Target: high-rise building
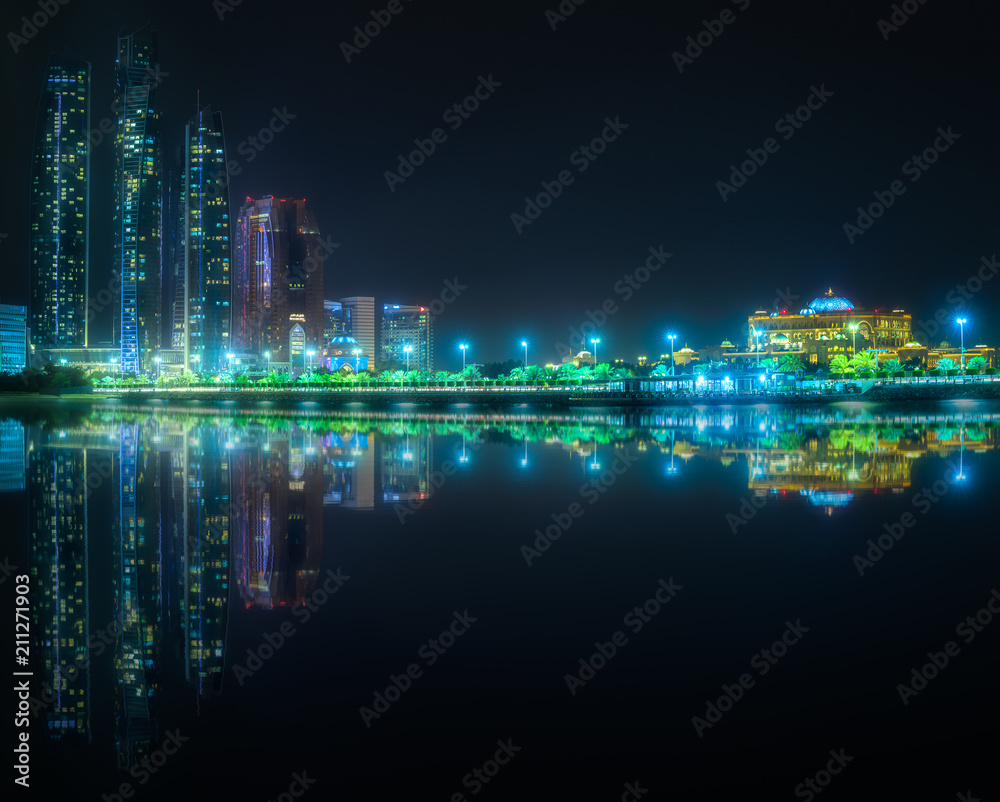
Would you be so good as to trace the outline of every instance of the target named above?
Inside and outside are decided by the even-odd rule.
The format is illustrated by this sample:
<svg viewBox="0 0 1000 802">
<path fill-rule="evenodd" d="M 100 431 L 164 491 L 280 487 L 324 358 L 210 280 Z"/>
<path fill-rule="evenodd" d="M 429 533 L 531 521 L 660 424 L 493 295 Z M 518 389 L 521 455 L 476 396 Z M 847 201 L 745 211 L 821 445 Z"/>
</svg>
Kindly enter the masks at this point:
<svg viewBox="0 0 1000 802">
<path fill-rule="evenodd" d="M 22 371 L 27 367 L 28 351 L 28 330 L 26 324 L 27 310 L 25 306 L 0 304 L 0 373 L 13 373 Z"/>
<path fill-rule="evenodd" d="M 302 199 L 279 199 L 266 196 L 260 199 L 247 198 L 236 222 L 236 248 L 233 305 L 234 348 L 259 353 L 270 352 L 270 361 L 291 363 L 292 370 L 303 370 L 306 360 L 304 350 L 322 348 L 325 323 L 323 291 L 324 287 L 324 252 L 315 218 Z"/>
<path fill-rule="evenodd" d="M 327 345 L 335 337 L 345 334 L 343 314 L 343 309 L 341 303 L 334 301 L 324 301 L 324 330 L 323 345 Z"/>
<path fill-rule="evenodd" d="M 87 345 L 88 266 L 91 64 L 67 51 L 49 56 L 35 127 L 32 166 L 30 209 L 30 311 L 33 342 L 38 347 L 83 347 Z"/>
<path fill-rule="evenodd" d="M 115 99 L 119 117 L 115 140 L 117 153 L 114 218 L 115 234 L 115 265 L 120 275 L 120 313 L 121 371 L 126 372 L 150 371 L 161 341 L 161 180 L 162 166 L 159 105 L 157 88 L 160 81 L 156 33 L 147 29 L 118 38 Z"/>
<path fill-rule="evenodd" d="M 393 305 L 386 304 L 383 308 L 381 327 L 381 360 L 385 362 L 394 361 L 404 365 L 408 365 L 410 370 L 432 371 L 433 357 L 433 338 L 430 312 L 425 306 Z"/>
<path fill-rule="evenodd" d="M 205 107 L 185 127 L 185 148 L 182 190 L 184 300 L 184 364 L 189 369 L 214 371 L 226 365 L 226 355 L 230 350 L 231 295 L 230 218 L 226 156 L 221 112 Z"/>
<path fill-rule="evenodd" d="M 370 356 L 373 362 L 377 355 L 376 345 L 375 302 L 374 297 L 353 296 L 340 299 L 342 310 L 342 318 L 346 334 L 351 336 L 358 341 L 364 353 Z"/>
</svg>

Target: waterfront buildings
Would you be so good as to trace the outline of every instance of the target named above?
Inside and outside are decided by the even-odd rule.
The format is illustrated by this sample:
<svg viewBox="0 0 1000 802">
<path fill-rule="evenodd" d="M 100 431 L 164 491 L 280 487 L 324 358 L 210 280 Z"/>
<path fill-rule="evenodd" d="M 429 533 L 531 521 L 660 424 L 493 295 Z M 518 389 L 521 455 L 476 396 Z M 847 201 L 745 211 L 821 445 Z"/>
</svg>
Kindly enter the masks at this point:
<svg viewBox="0 0 1000 802">
<path fill-rule="evenodd" d="M 117 158 L 113 220 L 115 231 L 114 263 L 119 273 L 121 365 L 123 373 L 152 371 L 161 338 L 161 141 L 158 87 L 160 79 L 156 33 L 144 27 L 141 31 L 118 38 L 115 103 L 118 114 L 115 142 Z"/>
<path fill-rule="evenodd" d="M 402 365 L 408 365 L 410 370 L 433 371 L 433 336 L 430 312 L 425 306 L 386 304 L 383 308 L 380 345 L 381 360 L 385 362 L 394 361 Z"/>
<path fill-rule="evenodd" d="M 325 252 L 314 216 L 303 199 L 278 199 L 266 196 L 260 199 L 247 198 L 240 211 L 236 226 L 233 308 L 234 347 L 258 353 L 269 353 L 271 362 L 289 362 L 293 371 L 303 370 L 307 361 L 306 351 L 322 348 L 325 320 L 323 292 Z"/>
<path fill-rule="evenodd" d="M 27 310 L 25 306 L 0 304 L 0 373 L 13 373 L 22 371 L 27 367 L 29 350 L 27 325 L 26 324 Z"/>
<path fill-rule="evenodd" d="M 374 368 L 373 361 L 370 355 L 365 353 L 359 342 L 353 337 L 345 335 L 339 335 L 332 339 L 322 353 L 322 363 L 328 370 L 335 371 L 354 372 L 369 371 Z"/>
<path fill-rule="evenodd" d="M 67 51 L 49 56 L 35 126 L 31 169 L 29 302 L 32 339 L 37 348 L 82 346 L 87 344 L 89 197 L 90 161 L 90 102 L 91 64 Z"/>
<path fill-rule="evenodd" d="M 230 351 L 231 287 L 230 213 L 225 147 L 221 112 L 202 107 L 185 128 L 181 207 L 183 242 L 184 333 L 183 337 L 184 365 L 195 372 L 216 371 L 227 365 L 227 355 Z"/>
<path fill-rule="evenodd" d="M 364 353 L 368 355 L 374 360 L 377 353 L 375 315 L 375 297 L 354 296 L 340 299 L 344 329 L 344 333 L 353 337 L 358 341 Z"/>
</svg>

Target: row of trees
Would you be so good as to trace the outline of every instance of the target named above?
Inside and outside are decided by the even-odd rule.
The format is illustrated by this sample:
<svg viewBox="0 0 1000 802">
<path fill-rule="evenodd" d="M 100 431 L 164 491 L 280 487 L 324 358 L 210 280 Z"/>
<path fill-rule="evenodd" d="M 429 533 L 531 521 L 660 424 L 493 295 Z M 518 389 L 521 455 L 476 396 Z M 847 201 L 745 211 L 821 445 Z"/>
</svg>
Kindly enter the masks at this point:
<svg viewBox="0 0 1000 802">
<path fill-rule="evenodd" d="M 877 371 L 883 371 L 890 375 L 900 374 L 912 368 L 896 359 L 890 359 L 876 364 L 876 359 L 872 352 L 866 351 L 857 354 L 850 359 L 843 355 L 837 355 L 830 361 L 830 372 L 838 376 L 848 372 L 871 375 Z M 974 356 L 965 363 L 966 373 L 976 374 L 988 367 L 988 362 L 984 357 Z M 949 358 L 941 358 L 937 363 L 936 370 L 946 373 L 958 369 L 959 365 L 953 360 Z"/>
</svg>

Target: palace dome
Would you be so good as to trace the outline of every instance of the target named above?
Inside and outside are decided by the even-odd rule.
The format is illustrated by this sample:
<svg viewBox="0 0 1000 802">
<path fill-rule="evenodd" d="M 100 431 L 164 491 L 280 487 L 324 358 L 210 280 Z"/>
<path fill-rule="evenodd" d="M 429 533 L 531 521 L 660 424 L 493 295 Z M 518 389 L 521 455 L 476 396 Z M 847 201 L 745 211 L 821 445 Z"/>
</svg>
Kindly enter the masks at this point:
<svg viewBox="0 0 1000 802">
<path fill-rule="evenodd" d="M 855 309 L 854 304 L 846 298 L 834 295 L 831 287 L 827 293 L 820 297 L 813 300 L 807 308 L 813 310 L 814 313 L 825 313 L 851 311 Z"/>
</svg>

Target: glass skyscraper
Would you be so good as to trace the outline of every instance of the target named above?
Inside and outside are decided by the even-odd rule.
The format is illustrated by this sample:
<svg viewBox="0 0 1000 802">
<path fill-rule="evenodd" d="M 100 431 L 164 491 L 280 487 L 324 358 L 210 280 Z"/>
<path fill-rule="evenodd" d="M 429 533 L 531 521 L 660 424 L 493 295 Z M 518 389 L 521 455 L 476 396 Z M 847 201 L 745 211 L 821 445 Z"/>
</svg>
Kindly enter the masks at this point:
<svg viewBox="0 0 1000 802">
<path fill-rule="evenodd" d="M 32 160 L 30 215 L 30 324 L 32 340 L 38 348 L 87 346 L 88 262 L 90 146 L 90 100 L 91 64 L 67 51 L 49 56 L 36 120 Z"/>
<path fill-rule="evenodd" d="M 433 367 L 433 337 L 430 311 L 425 307 L 408 305 L 392 305 L 386 304 L 383 308 L 383 314 L 381 328 L 381 359 L 386 362 L 395 361 L 402 365 L 409 365 L 410 370 L 432 371 Z M 408 355 L 405 350 L 406 346 L 411 349 Z"/>
<path fill-rule="evenodd" d="M 118 118 L 115 141 L 117 150 L 116 197 L 114 212 L 115 236 L 115 264 L 120 274 L 121 371 L 126 373 L 151 370 L 161 339 L 161 151 L 160 118 L 157 87 L 160 81 L 156 33 L 144 30 L 119 38 L 116 72 L 116 106 Z"/>
<path fill-rule="evenodd" d="M 186 368 L 194 370 L 216 370 L 226 365 L 226 354 L 230 351 L 231 301 L 231 265 L 230 212 L 225 148 L 221 113 L 204 107 L 186 126 L 182 195 L 185 314 L 184 363 Z"/>
</svg>

